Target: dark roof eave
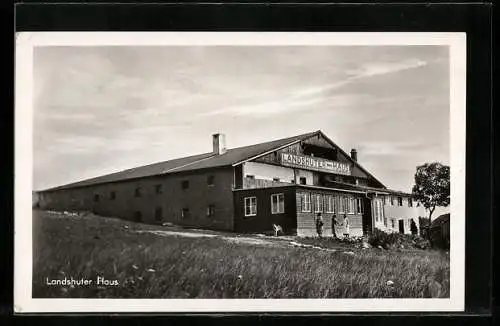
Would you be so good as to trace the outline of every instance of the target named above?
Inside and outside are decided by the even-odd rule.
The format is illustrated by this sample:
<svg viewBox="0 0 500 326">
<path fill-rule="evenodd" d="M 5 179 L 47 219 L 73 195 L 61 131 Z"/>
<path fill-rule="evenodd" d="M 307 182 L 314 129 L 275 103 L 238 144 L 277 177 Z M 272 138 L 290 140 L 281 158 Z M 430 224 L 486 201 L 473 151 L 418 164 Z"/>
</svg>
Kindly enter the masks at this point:
<svg viewBox="0 0 500 326">
<path fill-rule="evenodd" d="M 72 185 L 64 186 L 60 186 L 42 190 L 35 191 L 38 193 L 43 193 L 57 191 L 61 190 L 76 189 L 90 187 L 98 185 L 111 184 L 119 183 L 137 180 L 162 176 L 178 174 L 184 174 L 195 173 L 199 171 L 206 170 L 212 170 L 224 168 L 232 168 L 232 165 L 228 164 L 224 165 L 207 167 L 203 167 L 196 170 L 190 170 L 170 171 L 144 176 L 135 177 L 116 180 L 110 181 L 105 181 L 87 184 L 70 186 Z"/>
<path fill-rule="evenodd" d="M 121 177 L 115 180 L 102 180 L 88 181 L 95 179 L 109 177 L 109 175 L 105 175 L 68 184 L 39 191 L 40 192 L 46 192 L 67 189 L 77 188 L 101 184 L 105 184 L 126 181 L 140 179 L 160 175 L 162 174 L 157 172 L 147 175 L 143 175 L 127 178 Z M 182 164 L 167 170 L 172 173 L 176 173 L 196 171 L 207 169 L 217 168 L 231 166 L 235 163 L 249 158 L 255 156 L 255 154 L 251 155 L 244 155 L 236 159 L 236 158 L 230 161 L 216 164 L 211 166 L 197 167 L 193 169 L 184 169 L 185 166 L 196 165 L 200 162 L 214 157 L 202 157 L 184 165 Z M 285 146 L 308 137 L 319 132 L 319 131 L 312 132 L 269 142 L 234 148 L 227 151 L 241 150 L 253 148 L 257 146 L 267 146 L 271 144 L 278 143 L 273 149 L 283 146 L 283 144 L 279 145 L 280 142 L 286 142 Z M 115 172 L 120 173 L 131 170 L 141 169 L 146 166 L 142 166 L 123 171 Z M 257 151 L 257 153 L 263 153 L 269 151 L 268 147 L 266 150 Z M 203 153 L 205 154 L 193 155 L 196 156 L 200 156 L 209 155 L 213 153 Z M 176 158 L 173 161 L 186 159 L 190 157 Z M 161 163 L 168 163 L 172 161 L 166 161 L 164 162 L 154 163 L 149 166 Z M 179 169 L 179 172 L 174 170 Z"/>
<path fill-rule="evenodd" d="M 353 193 L 366 194 L 366 191 L 356 190 L 344 189 L 338 188 L 326 187 L 310 185 L 305 185 L 292 183 L 290 184 L 285 184 L 268 187 L 245 188 L 232 189 L 234 190 L 232 191 L 243 191 L 260 190 L 264 189 L 283 188 L 288 188 L 292 187 L 301 188 L 311 189 L 324 190 L 342 192 Z"/>
<path fill-rule="evenodd" d="M 295 184 L 297 187 L 315 189 L 324 190 L 328 190 L 344 192 L 358 193 L 365 194 L 367 193 L 367 191 L 360 189 L 359 190 L 353 189 L 346 189 L 330 187 L 326 187 L 310 185 Z"/>
</svg>

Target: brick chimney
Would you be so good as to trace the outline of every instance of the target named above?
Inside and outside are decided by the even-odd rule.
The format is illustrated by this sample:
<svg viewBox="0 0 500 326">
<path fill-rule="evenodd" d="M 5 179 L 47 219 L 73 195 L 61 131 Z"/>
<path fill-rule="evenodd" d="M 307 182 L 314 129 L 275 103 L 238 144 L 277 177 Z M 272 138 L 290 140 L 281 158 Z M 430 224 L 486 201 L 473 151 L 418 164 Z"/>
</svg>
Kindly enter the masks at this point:
<svg viewBox="0 0 500 326">
<path fill-rule="evenodd" d="M 213 134 L 213 153 L 217 155 L 221 155 L 225 153 L 226 152 L 226 148 L 225 135 L 221 133 L 216 133 L 218 134 Z"/>
<path fill-rule="evenodd" d="M 355 161 L 357 161 L 357 150 L 355 149 L 351 149 L 351 158 Z"/>
</svg>

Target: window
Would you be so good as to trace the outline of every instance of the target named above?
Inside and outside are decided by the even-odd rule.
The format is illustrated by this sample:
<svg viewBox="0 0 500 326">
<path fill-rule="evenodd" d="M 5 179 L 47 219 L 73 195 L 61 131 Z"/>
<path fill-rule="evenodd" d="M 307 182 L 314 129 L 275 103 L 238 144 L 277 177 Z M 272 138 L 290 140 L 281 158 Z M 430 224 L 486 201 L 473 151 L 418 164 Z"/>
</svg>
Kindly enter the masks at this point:
<svg viewBox="0 0 500 326">
<path fill-rule="evenodd" d="M 274 194 L 272 195 L 271 196 L 271 210 L 272 214 L 275 214 L 284 213 L 284 194 Z"/>
<path fill-rule="evenodd" d="M 356 200 L 356 213 L 358 214 L 362 214 L 362 199 L 358 198 Z"/>
<path fill-rule="evenodd" d="M 189 208 L 183 208 L 181 212 L 181 217 L 182 219 L 186 219 L 190 217 L 190 215 Z"/>
<path fill-rule="evenodd" d="M 318 213 L 323 211 L 322 195 L 316 194 L 315 196 L 314 194 L 315 209 L 315 213 Z"/>
<path fill-rule="evenodd" d="M 246 175 L 246 178 L 253 179 L 255 179 L 255 176 L 253 175 Z"/>
<path fill-rule="evenodd" d="M 309 193 L 304 193 L 302 196 L 302 212 L 311 212 L 311 198 Z"/>
<path fill-rule="evenodd" d="M 390 203 L 393 207 L 394 205 L 394 197 L 392 196 L 390 196 Z"/>
<path fill-rule="evenodd" d="M 157 221 L 161 221 L 163 217 L 162 214 L 162 207 L 156 207 L 155 210 L 155 220 Z"/>
<path fill-rule="evenodd" d="M 334 197 L 331 195 L 326 195 L 325 198 L 325 210 L 327 213 L 331 213 L 335 212 L 335 205 Z"/>
<path fill-rule="evenodd" d="M 305 185 L 306 185 L 306 178 L 304 177 L 300 177 L 299 181 L 300 179 L 300 184 Z"/>
<path fill-rule="evenodd" d="M 183 190 L 188 189 L 189 187 L 189 180 L 184 180 L 183 182 L 182 180 L 181 186 Z"/>
<path fill-rule="evenodd" d="M 383 222 L 384 218 L 384 212 L 382 206 L 382 202 L 378 200 L 376 200 L 375 203 L 375 216 L 377 221 L 379 222 Z"/>
<path fill-rule="evenodd" d="M 347 201 L 348 214 L 355 214 L 356 210 L 356 199 L 353 197 L 349 197 L 348 196 Z"/>
<path fill-rule="evenodd" d="M 155 185 L 155 192 L 156 194 L 160 194 L 164 192 L 163 191 L 162 184 L 157 184 L 159 185 Z"/>
<path fill-rule="evenodd" d="M 395 220 L 393 219 L 391 219 L 391 224 L 392 228 L 395 228 Z"/>
<path fill-rule="evenodd" d="M 110 194 L 110 200 L 115 200 L 116 198 L 116 192 L 115 191 L 111 191 Z"/>
<path fill-rule="evenodd" d="M 213 175 L 209 175 L 207 178 L 207 185 L 209 186 L 213 186 L 214 184 L 214 177 Z"/>
<path fill-rule="evenodd" d="M 382 202 L 379 200 L 375 200 L 374 203 L 374 207 L 375 213 L 374 211 L 375 219 L 377 222 L 381 222 L 383 221 L 383 217 Z"/>
<path fill-rule="evenodd" d="M 139 187 L 135 189 L 135 197 L 141 197 L 142 193 L 142 191 L 140 187 Z"/>
<path fill-rule="evenodd" d="M 257 198 L 255 197 L 246 197 L 244 200 L 245 216 L 253 216 L 257 215 Z"/>
<path fill-rule="evenodd" d="M 412 198 L 408 198 L 408 207 L 413 207 L 413 203 Z"/>
<path fill-rule="evenodd" d="M 343 196 L 339 196 L 338 198 L 339 202 L 339 213 L 345 213 L 345 203 L 344 198 Z"/>
<path fill-rule="evenodd" d="M 402 206 L 403 205 L 403 201 L 402 197 L 398 197 L 398 206 Z"/>
<path fill-rule="evenodd" d="M 99 198 L 99 194 L 94 194 L 94 202 L 99 202 L 100 196 Z"/>
<path fill-rule="evenodd" d="M 274 183 L 275 182 L 279 182 L 280 180 L 280 178 L 273 178 Z"/>
<path fill-rule="evenodd" d="M 214 204 L 210 204 L 209 206 L 208 204 L 206 216 L 209 217 L 213 217 L 215 214 L 215 206 Z"/>
</svg>

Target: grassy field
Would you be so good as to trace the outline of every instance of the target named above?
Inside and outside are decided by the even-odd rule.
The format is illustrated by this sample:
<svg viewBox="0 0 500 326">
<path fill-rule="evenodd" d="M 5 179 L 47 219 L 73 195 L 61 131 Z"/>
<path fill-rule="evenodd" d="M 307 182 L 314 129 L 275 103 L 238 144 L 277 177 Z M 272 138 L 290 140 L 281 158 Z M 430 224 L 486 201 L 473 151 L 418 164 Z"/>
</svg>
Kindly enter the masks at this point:
<svg viewBox="0 0 500 326">
<path fill-rule="evenodd" d="M 33 265 L 33 297 L 112 298 L 383 298 L 414 298 L 449 297 L 449 259 L 445 252 L 416 250 L 403 252 L 339 247 L 331 251 L 290 246 L 287 241 L 270 240 L 259 243 L 228 241 L 223 233 L 213 237 L 192 237 L 151 234 L 149 230 L 172 230 L 166 227 L 144 225 L 90 215 L 84 216 L 70 216 L 34 210 L 33 225 L 34 260 Z M 46 285 L 48 281 L 66 278 L 93 280 L 92 285 Z M 102 277 L 110 283 L 97 285 L 97 277 Z"/>
</svg>

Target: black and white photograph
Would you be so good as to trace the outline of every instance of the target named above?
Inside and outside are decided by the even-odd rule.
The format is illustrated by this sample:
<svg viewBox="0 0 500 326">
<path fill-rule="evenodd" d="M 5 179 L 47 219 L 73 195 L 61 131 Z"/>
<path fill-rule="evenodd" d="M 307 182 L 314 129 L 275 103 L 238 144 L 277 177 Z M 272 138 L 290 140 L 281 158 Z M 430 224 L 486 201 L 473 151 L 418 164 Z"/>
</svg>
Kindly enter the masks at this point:
<svg viewBox="0 0 500 326">
<path fill-rule="evenodd" d="M 16 84 L 16 106 L 16 168 L 23 172 L 16 176 L 15 300 L 18 311 L 295 311 L 456 311 L 464 308 L 465 55 L 465 33 L 374 33 L 30 33 L 18 34 Z"/>
</svg>

